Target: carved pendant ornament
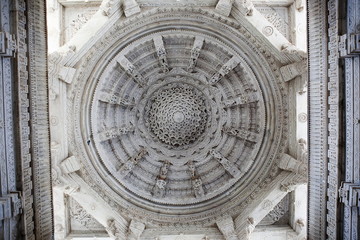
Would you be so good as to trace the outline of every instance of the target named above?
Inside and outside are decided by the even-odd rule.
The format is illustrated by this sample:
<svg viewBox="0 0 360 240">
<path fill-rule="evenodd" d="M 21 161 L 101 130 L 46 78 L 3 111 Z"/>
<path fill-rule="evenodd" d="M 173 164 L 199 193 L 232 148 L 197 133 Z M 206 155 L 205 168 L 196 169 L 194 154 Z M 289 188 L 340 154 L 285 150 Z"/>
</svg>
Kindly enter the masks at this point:
<svg viewBox="0 0 360 240">
<path fill-rule="evenodd" d="M 240 31 L 246 31 L 243 27 L 233 28 L 210 16 L 193 12 L 181 17 L 193 27 L 192 31 L 161 28 L 163 21 L 171 21 L 183 11 L 179 9 L 170 13 L 171 17 L 163 13 L 155 13 L 145 16 L 134 25 L 130 22 L 115 25 L 112 34 L 104 36 L 104 41 L 97 42 L 88 55 L 84 55 L 73 89 L 73 123 L 74 131 L 69 133 L 74 152 L 82 158 L 83 167 L 81 171 L 82 178 L 102 196 L 115 210 L 132 217 L 141 216 L 155 223 L 195 221 L 215 217 L 218 211 L 231 211 L 235 203 L 244 202 L 258 186 L 259 180 L 253 176 L 267 177 L 284 145 L 284 133 L 286 129 L 282 88 L 278 70 L 275 66 L 272 57 L 263 55 L 255 38 L 244 38 Z M 128 24 L 128 29 L 152 29 L 149 33 L 130 41 L 119 29 L 121 24 Z M 206 34 L 194 19 L 200 18 L 215 29 L 224 29 L 223 34 L 210 29 Z M 223 195 L 226 190 L 231 195 Z"/>
</svg>

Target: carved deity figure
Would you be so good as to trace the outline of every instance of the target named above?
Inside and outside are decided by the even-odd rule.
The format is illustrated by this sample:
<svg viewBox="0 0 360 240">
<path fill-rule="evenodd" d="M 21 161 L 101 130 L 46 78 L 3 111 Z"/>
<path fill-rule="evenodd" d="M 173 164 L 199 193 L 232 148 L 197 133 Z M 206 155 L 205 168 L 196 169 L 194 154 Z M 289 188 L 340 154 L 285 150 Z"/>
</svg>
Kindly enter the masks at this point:
<svg viewBox="0 0 360 240">
<path fill-rule="evenodd" d="M 170 162 L 166 161 L 165 161 L 163 165 L 160 168 L 159 178 L 162 179 L 166 179 L 168 171 L 170 164 Z"/>
<path fill-rule="evenodd" d="M 202 184 L 202 180 L 200 178 L 196 178 L 192 180 L 193 189 L 194 189 L 195 195 L 198 199 L 198 197 L 203 197 L 205 195 L 204 190 Z"/>
<path fill-rule="evenodd" d="M 245 239 L 248 240 L 250 240 L 250 236 L 251 234 L 254 230 L 255 229 L 254 220 L 252 217 L 250 217 L 247 219 L 246 234 Z"/>
<path fill-rule="evenodd" d="M 298 140 L 298 160 L 304 162 L 302 163 L 306 163 L 308 159 L 308 155 L 307 146 L 306 140 L 301 138 L 301 139 Z"/>
<path fill-rule="evenodd" d="M 195 177 L 195 163 L 194 165 L 193 161 L 189 161 L 188 163 L 188 167 L 191 175 L 191 177 Z"/>
<path fill-rule="evenodd" d="M 156 180 L 156 181 L 155 185 L 153 189 L 153 195 L 156 197 L 161 198 L 165 196 L 166 192 L 166 188 L 165 188 L 167 183 L 166 180 L 169 168 L 171 164 L 169 161 L 163 161 L 163 165 L 160 168 L 159 174 Z"/>
</svg>

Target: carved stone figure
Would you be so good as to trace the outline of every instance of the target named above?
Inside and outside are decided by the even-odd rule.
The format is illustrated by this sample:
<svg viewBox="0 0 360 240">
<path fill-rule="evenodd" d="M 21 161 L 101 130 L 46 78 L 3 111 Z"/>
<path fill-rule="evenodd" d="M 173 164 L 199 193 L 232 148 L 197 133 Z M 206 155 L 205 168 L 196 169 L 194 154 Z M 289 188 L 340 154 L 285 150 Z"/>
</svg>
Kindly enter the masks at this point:
<svg viewBox="0 0 360 240">
<path fill-rule="evenodd" d="M 202 184 L 202 182 L 200 178 L 194 178 L 196 179 L 192 179 L 192 183 L 195 194 L 195 195 L 197 198 L 202 197 L 205 195 L 204 190 Z"/>
</svg>

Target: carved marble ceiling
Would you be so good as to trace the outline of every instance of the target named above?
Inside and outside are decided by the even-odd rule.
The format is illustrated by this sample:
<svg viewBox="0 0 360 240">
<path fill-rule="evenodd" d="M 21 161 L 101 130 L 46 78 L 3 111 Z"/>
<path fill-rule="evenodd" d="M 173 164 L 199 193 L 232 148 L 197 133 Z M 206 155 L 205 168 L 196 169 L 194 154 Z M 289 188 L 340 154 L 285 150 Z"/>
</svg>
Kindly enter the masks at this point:
<svg viewBox="0 0 360 240">
<path fill-rule="evenodd" d="M 292 108 L 296 106 L 295 93 L 289 90 L 289 81 L 304 74 L 304 52 L 290 43 L 289 28 L 276 29 L 278 22 L 286 21 L 260 15 L 267 9 L 258 11 L 250 1 L 207 1 L 187 7 L 186 3 L 171 5 L 169 0 L 161 7 L 155 1 L 131 1 L 90 1 L 92 7 L 100 10 L 87 16 L 80 14 L 80 22 L 72 22 L 78 32 L 59 50 L 51 55 L 49 65 L 53 176 L 55 197 L 71 202 L 70 209 L 84 208 L 91 218 L 92 224 L 103 226 L 113 239 L 140 239 L 141 233 L 163 227 L 207 228 L 222 234 L 225 239 L 237 239 L 252 232 L 251 226 L 259 223 L 294 186 L 306 182 L 305 141 L 297 145 L 296 124 Z M 65 215 L 55 215 L 59 236 L 66 236 L 70 231 L 62 227 L 68 221 Z M 98 28 L 97 33 L 89 38 L 82 30 L 91 27 Z M 258 14 L 265 21 L 257 25 L 247 18 Z M 281 44 L 272 42 L 275 34 L 281 34 Z M 107 22 L 102 27 L 96 26 L 94 20 Z M 287 0 L 275 6 L 287 8 Z M 58 1 L 65 6 L 71 6 L 70 1 Z M 284 18 L 290 19 L 287 12 Z M 67 208 L 59 205 L 59 209 Z"/>
</svg>

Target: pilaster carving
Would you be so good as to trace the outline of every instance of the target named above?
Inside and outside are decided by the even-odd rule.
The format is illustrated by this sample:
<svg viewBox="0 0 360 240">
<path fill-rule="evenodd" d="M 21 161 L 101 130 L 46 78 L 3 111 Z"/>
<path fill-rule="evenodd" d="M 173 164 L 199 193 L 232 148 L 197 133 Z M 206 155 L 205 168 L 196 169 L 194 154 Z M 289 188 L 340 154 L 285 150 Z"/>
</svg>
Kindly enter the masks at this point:
<svg viewBox="0 0 360 240">
<path fill-rule="evenodd" d="M 346 34 L 339 36 L 339 41 L 338 45 L 339 47 L 340 57 L 351 57 L 360 55 L 360 35 L 358 32 L 357 34 L 353 33 L 351 34 Z"/>
<path fill-rule="evenodd" d="M 5 57 L 14 57 L 15 52 L 17 48 L 15 35 L 8 32 L 0 32 L 0 56 Z"/>
</svg>

